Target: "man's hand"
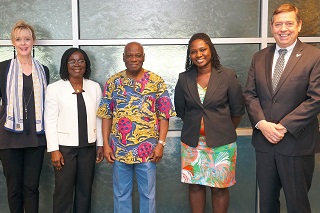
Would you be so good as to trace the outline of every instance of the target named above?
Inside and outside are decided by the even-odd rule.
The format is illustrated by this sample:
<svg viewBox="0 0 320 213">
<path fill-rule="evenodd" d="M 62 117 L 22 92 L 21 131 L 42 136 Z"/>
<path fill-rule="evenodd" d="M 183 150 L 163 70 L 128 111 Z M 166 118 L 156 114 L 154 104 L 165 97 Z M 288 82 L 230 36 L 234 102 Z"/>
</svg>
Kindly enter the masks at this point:
<svg viewBox="0 0 320 213">
<path fill-rule="evenodd" d="M 110 163 L 114 163 L 115 159 L 115 158 L 112 148 L 110 147 L 111 146 L 105 143 L 103 147 L 103 151 L 104 149 L 103 153 L 106 160 Z"/>
<path fill-rule="evenodd" d="M 151 160 L 151 162 L 157 163 L 161 161 L 163 154 L 163 149 L 164 149 L 163 145 L 162 145 L 158 143 L 149 157 Z"/>
<path fill-rule="evenodd" d="M 279 122 L 276 126 L 276 129 L 281 133 L 285 135 L 287 133 L 287 129 L 281 124 Z"/>
<path fill-rule="evenodd" d="M 287 131 L 285 127 L 283 127 L 280 123 L 278 124 L 273 123 L 265 120 L 261 120 L 258 125 L 258 127 L 269 142 L 273 144 L 277 144 L 284 136 L 286 132 Z"/>
</svg>

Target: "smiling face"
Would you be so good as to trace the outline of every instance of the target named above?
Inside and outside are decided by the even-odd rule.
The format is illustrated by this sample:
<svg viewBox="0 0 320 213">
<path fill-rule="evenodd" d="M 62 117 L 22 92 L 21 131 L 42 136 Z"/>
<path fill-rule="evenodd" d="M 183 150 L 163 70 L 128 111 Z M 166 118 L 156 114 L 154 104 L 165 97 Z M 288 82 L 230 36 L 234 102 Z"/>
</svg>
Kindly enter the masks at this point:
<svg viewBox="0 0 320 213">
<path fill-rule="evenodd" d="M 273 16 L 273 21 L 270 25 L 272 33 L 275 39 L 277 44 L 282 48 L 285 48 L 293 44 L 296 40 L 301 29 L 302 21 L 297 22 L 296 13 L 293 11 L 290 12 L 282 12 L 278 14 Z"/>
<path fill-rule="evenodd" d="M 212 59 L 211 51 L 209 46 L 204 40 L 200 39 L 197 39 L 193 41 L 190 46 L 190 57 L 192 61 L 193 64 L 197 66 L 197 68 L 199 68 L 203 69 L 209 67 L 210 67 L 211 70 L 211 57 Z"/>
<path fill-rule="evenodd" d="M 14 46 L 15 46 L 17 53 L 17 55 L 23 57 L 27 56 L 31 56 L 31 53 L 34 42 L 35 42 L 33 38 L 32 33 L 29 29 L 16 29 L 14 35 L 15 35 L 12 41 Z"/>
<path fill-rule="evenodd" d="M 86 68 L 86 62 L 82 53 L 80 52 L 74 52 L 69 58 L 67 64 L 69 76 L 69 80 L 76 79 L 82 79 L 84 74 L 85 74 Z"/>
<path fill-rule="evenodd" d="M 127 69 L 127 74 L 134 76 L 137 76 L 142 70 L 143 63 L 144 61 L 144 57 L 145 57 L 142 45 L 138 43 L 134 42 L 133 42 L 126 45 L 123 56 L 123 60 Z"/>
</svg>

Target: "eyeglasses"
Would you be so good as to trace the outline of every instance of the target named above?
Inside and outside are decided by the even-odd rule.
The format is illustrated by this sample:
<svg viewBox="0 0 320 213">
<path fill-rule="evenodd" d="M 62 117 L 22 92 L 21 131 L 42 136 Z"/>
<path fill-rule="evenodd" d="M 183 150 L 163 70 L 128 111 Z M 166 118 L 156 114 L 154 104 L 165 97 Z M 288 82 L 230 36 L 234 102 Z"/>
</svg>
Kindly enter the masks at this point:
<svg viewBox="0 0 320 213">
<path fill-rule="evenodd" d="M 78 61 L 74 60 L 71 60 L 67 62 L 69 64 L 67 65 L 74 66 L 76 63 L 77 61 L 78 65 L 82 65 L 86 63 L 86 61 L 84 60 L 76 60 Z"/>
</svg>

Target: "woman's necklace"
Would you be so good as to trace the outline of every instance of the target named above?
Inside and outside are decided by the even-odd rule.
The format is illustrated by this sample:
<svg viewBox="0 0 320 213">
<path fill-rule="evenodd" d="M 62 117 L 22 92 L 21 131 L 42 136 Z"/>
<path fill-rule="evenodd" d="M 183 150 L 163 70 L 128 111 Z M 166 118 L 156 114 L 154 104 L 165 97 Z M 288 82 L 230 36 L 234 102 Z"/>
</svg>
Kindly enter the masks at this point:
<svg viewBox="0 0 320 213">
<path fill-rule="evenodd" d="M 23 90 L 23 95 L 24 107 L 25 115 L 25 119 L 28 120 L 28 116 L 27 115 L 28 111 L 27 108 L 30 102 L 32 94 L 33 94 L 33 86 L 29 96 L 28 100 L 26 103 L 25 94 Z"/>
<path fill-rule="evenodd" d="M 73 93 L 76 94 L 84 92 L 83 87 L 83 85 L 81 84 L 73 84 L 71 83 L 72 86 L 75 92 Z"/>
</svg>

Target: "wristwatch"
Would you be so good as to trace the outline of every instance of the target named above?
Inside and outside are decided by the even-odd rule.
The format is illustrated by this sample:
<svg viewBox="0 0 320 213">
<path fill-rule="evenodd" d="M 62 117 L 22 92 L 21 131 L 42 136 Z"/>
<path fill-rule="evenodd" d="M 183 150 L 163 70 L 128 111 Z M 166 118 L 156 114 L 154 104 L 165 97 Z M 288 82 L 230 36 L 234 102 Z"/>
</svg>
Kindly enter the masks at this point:
<svg viewBox="0 0 320 213">
<path fill-rule="evenodd" d="M 158 143 L 162 145 L 164 148 L 166 146 L 166 142 L 161 140 L 159 140 Z"/>
</svg>

